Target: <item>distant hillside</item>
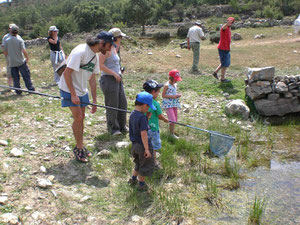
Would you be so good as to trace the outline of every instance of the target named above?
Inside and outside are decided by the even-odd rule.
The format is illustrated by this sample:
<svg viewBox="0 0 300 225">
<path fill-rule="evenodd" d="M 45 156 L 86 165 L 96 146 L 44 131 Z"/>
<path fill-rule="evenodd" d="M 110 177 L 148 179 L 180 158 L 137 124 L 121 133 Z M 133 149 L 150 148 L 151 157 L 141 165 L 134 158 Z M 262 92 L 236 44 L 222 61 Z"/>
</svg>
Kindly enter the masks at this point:
<svg viewBox="0 0 300 225">
<path fill-rule="evenodd" d="M 153 24 L 183 21 L 186 17 L 192 19 L 199 18 L 201 14 L 200 12 L 205 5 L 212 5 L 229 4 L 234 14 L 241 14 L 245 13 L 254 15 L 256 17 L 263 17 L 279 19 L 286 15 L 292 15 L 300 12 L 300 0 L 258 0 L 254 1 L 250 0 L 13 0 L 10 2 L 0 4 L 0 35 L 6 34 L 9 23 L 16 23 L 21 29 L 21 35 L 25 38 L 35 38 L 41 36 L 46 36 L 49 25 L 56 25 L 60 30 L 60 36 L 67 32 L 77 32 L 90 31 L 94 29 L 115 26 L 122 27 L 126 26 Z"/>
</svg>

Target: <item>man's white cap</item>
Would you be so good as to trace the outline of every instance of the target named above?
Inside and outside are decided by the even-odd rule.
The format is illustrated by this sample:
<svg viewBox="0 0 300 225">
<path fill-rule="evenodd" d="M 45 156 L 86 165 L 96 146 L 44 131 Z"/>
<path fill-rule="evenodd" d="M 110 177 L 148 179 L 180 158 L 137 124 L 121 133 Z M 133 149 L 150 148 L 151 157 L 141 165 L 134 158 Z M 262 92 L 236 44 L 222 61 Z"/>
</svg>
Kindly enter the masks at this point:
<svg viewBox="0 0 300 225">
<path fill-rule="evenodd" d="M 127 37 L 127 35 L 125 33 L 121 32 L 122 31 L 118 28 L 113 28 L 108 31 L 108 32 L 112 33 L 115 38 L 117 37 L 121 37 L 119 36 L 123 37 Z"/>
</svg>

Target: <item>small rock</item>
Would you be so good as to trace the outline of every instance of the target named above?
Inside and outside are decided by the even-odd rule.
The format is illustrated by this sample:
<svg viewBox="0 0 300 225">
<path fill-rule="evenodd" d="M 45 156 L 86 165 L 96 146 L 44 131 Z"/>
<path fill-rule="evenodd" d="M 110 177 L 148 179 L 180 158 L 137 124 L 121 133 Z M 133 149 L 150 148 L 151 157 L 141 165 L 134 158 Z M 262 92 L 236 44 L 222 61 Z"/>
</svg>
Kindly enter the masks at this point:
<svg viewBox="0 0 300 225">
<path fill-rule="evenodd" d="M 23 151 L 16 148 L 13 148 L 10 152 L 11 155 L 15 157 L 19 157 L 23 155 L 24 154 Z"/>
<path fill-rule="evenodd" d="M 7 200 L 8 202 L 8 197 L 6 196 L 1 196 L 0 199 L 0 204 L 6 204 Z"/>
<path fill-rule="evenodd" d="M 53 182 L 55 178 L 55 176 L 54 175 L 50 175 L 48 178 L 49 181 Z"/>
<path fill-rule="evenodd" d="M 293 50 L 293 53 L 298 53 L 298 51 L 297 50 Z"/>
<path fill-rule="evenodd" d="M 42 167 L 41 165 L 40 170 L 42 173 L 46 173 L 47 171 L 45 167 L 43 165 Z"/>
<path fill-rule="evenodd" d="M 286 34 L 289 36 L 290 36 L 294 35 L 291 33 Z"/>
<path fill-rule="evenodd" d="M 85 196 L 81 199 L 80 200 L 81 203 L 86 201 L 92 198 L 90 197 L 92 196 Z"/>
<path fill-rule="evenodd" d="M 88 217 L 87 218 L 87 222 L 94 222 L 98 219 L 96 217 L 90 216 Z"/>
<path fill-rule="evenodd" d="M 31 211 L 33 208 L 30 206 L 26 206 L 25 209 L 27 211 Z"/>
<path fill-rule="evenodd" d="M 87 121 L 87 125 L 89 126 L 92 125 L 91 121 Z"/>
<path fill-rule="evenodd" d="M 8 144 L 9 143 L 5 140 L 0 140 L 0 145 L 7 146 Z"/>
<path fill-rule="evenodd" d="M 50 180 L 46 179 L 42 179 L 38 178 L 37 182 L 38 180 L 38 186 L 42 188 L 47 188 L 52 186 L 52 182 Z"/>
<path fill-rule="evenodd" d="M 35 211 L 31 216 L 34 220 L 43 219 L 45 216 L 46 215 L 37 211 Z"/>
<path fill-rule="evenodd" d="M 177 58 L 181 58 L 183 56 L 179 55 L 176 55 Z"/>
<path fill-rule="evenodd" d="M 183 104 L 183 107 L 188 108 L 190 108 L 190 105 L 188 104 Z"/>
<path fill-rule="evenodd" d="M 29 152 L 31 155 L 38 155 L 38 153 L 33 151 Z"/>
<path fill-rule="evenodd" d="M 186 108 L 182 111 L 185 113 L 189 113 L 191 111 L 187 108 Z"/>
<path fill-rule="evenodd" d="M 292 98 L 293 96 L 293 94 L 289 92 L 285 92 L 287 93 L 284 93 L 284 97 L 287 98 Z"/>
<path fill-rule="evenodd" d="M 101 157 L 109 157 L 111 155 L 111 151 L 105 149 L 101 151 L 97 154 L 97 155 Z"/>
<path fill-rule="evenodd" d="M 6 223 L 14 225 L 19 224 L 18 217 L 11 213 L 6 213 L 1 216 L 3 222 Z"/>
<path fill-rule="evenodd" d="M 148 52 L 148 55 L 153 55 L 153 53 L 152 52 Z"/>
<path fill-rule="evenodd" d="M 51 190 L 51 192 L 56 199 L 57 197 L 57 195 L 55 191 L 53 190 Z"/>
<path fill-rule="evenodd" d="M 56 127 L 59 128 L 63 128 L 64 126 L 64 124 L 57 124 Z"/>
<path fill-rule="evenodd" d="M 51 159 L 51 157 L 50 156 L 46 156 L 46 157 L 42 159 L 45 161 L 50 161 Z"/>
<path fill-rule="evenodd" d="M 117 148 L 125 148 L 129 146 L 130 144 L 130 142 L 123 141 L 121 142 L 117 142 L 116 145 Z"/>
<path fill-rule="evenodd" d="M 65 151 L 70 151 L 72 149 L 68 146 L 66 146 L 65 149 Z"/>
<path fill-rule="evenodd" d="M 142 218 L 140 216 L 136 215 L 132 216 L 131 219 L 132 221 L 138 223 L 136 222 L 140 222 Z"/>
</svg>

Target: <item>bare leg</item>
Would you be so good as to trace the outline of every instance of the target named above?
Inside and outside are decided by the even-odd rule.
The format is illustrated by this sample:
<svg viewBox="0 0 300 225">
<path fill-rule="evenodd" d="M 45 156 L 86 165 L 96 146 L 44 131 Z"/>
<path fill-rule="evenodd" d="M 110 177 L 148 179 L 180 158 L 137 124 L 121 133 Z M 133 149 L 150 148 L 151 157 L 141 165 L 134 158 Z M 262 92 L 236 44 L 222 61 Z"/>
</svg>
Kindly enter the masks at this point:
<svg viewBox="0 0 300 225">
<path fill-rule="evenodd" d="M 138 176 L 138 172 L 135 170 L 133 170 L 133 176 Z"/>
<path fill-rule="evenodd" d="M 140 176 L 139 174 L 138 178 L 139 182 L 145 182 L 145 176 Z"/>
<path fill-rule="evenodd" d="M 72 113 L 73 117 L 74 120 L 72 125 L 73 133 L 74 136 L 76 141 L 76 145 L 78 149 L 83 149 L 83 135 L 84 123 L 83 125 L 84 117 L 84 112 L 83 108 L 77 107 L 69 107 Z"/>
<path fill-rule="evenodd" d="M 173 134 L 174 134 L 174 132 L 175 124 L 171 123 L 169 125 L 170 133 Z"/>
<path fill-rule="evenodd" d="M 221 64 L 216 68 L 215 73 L 218 73 L 221 68 Z"/>
<path fill-rule="evenodd" d="M 221 67 L 221 80 L 224 80 L 225 78 L 226 67 Z"/>
</svg>

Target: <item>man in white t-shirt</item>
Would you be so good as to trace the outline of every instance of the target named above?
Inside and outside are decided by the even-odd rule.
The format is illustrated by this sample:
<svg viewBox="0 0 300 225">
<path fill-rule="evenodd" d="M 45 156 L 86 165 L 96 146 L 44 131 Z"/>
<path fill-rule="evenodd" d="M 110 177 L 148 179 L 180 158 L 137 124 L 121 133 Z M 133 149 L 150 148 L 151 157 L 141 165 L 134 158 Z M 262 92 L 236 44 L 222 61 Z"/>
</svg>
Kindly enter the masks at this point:
<svg viewBox="0 0 300 225">
<path fill-rule="evenodd" d="M 200 21 L 196 21 L 194 26 L 191 27 L 188 32 L 187 37 L 188 50 L 190 50 L 191 47 L 193 51 L 193 61 L 192 72 L 194 73 L 198 73 L 198 67 L 200 55 L 200 42 L 201 40 L 205 40 L 205 37 L 203 31 L 201 27 L 201 23 Z"/>
<path fill-rule="evenodd" d="M 107 50 L 110 51 L 114 38 L 112 34 L 107 32 L 102 31 L 96 37 L 88 37 L 85 44 L 81 44 L 73 49 L 67 60 L 67 66 L 58 84 L 60 89 L 60 93 L 63 98 L 62 103 L 62 107 L 69 107 L 72 113 L 74 120 L 72 126 L 74 136 L 76 141 L 76 145 L 73 151 L 77 160 L 81 162 L 88 162 L 87 157 L 91 156 L 91 153 L 84 147 L 83 142 L 84 119 L 85 115 L 85 107 L 89 104 L 88 87 L 89 82 L 94 105 L 97 103 L 96 94 L 96 74 L 100 73 L 99 65 L 98 52 L 105 54 Z M 95 113 L 97 109 L 97 106 L 92 106 L 91 113 Z"/>
</svg>

